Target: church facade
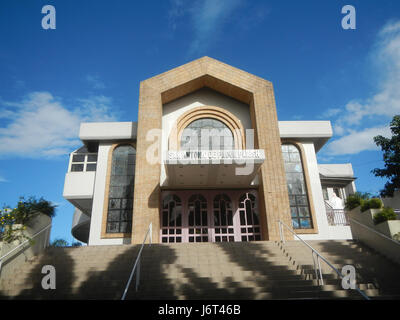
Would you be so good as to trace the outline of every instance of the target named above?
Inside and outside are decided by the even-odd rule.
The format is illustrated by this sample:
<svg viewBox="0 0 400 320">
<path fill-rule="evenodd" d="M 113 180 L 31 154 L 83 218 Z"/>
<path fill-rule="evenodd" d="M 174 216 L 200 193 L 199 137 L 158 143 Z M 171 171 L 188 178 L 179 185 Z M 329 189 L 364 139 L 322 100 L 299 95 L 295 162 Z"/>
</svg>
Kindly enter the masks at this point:
<svg viewBox="0 0 400 320">
<path fill-rule="evenodd" d="M 204 57 L 140 82 L 138 122 L 81 123 L 79 136 L 84 146 L 71 153 L 68 171 L 66 175 L 63 196 L 75 206 L 72 230 L 74 237 L 90 245 L 142 243 L 151 222 L 152 238 L 155 243 L 216 242 L 278 240 L 280 236 L 278 220 L 282 221 L 306 239 L 351 239 L 351 233 L 343 207 L 345 198 L 355 191 L 353 171 L 350 164 L 318 164 L 316 154 L 333 135 L 330 121 L 278 121 L 272 83 L 268 81 L 208 57 Z M 293 237 L 284 230 L 287 240 Z"/>
</svg>

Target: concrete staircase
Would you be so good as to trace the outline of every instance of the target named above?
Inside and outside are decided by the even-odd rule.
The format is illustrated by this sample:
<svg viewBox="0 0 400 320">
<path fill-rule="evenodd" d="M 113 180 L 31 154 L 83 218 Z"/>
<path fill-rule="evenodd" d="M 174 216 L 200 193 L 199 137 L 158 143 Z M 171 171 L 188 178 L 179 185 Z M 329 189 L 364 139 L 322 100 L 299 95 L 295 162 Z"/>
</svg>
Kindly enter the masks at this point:
<svg viewBox="0 0 400 320">
<path fill-rule="evenodd" d="M 340 280 L 328 268 L 323 268 L 325 285 L 321 287 L 317 285 L 310 250 L 297 241 L 289 241 L 283 245 L 278 242 L 230 243 L 168 244 L 146 245 L 143 251 L 141 267 L 141 279 L 139 291 L 135 292 L 133 280 L 126 299 L 262 299 L 358 299 L 362 298 L 356 291 L 342 289 Z M 124 246 L 97 246 L 73 248 L 49 248 L 43 254 L 28 261 L 16 271 L 14 278 L 0 280 L 0 297 L 4 299 L 120 299 L 140 246 L 132 245 Z M 400 298 L 399 266 L 354 241 L 309 241 L 311 245 L 321 253 L 340 270 L 344 264 L 352 264 L 356 268 L 358 285 L 370 298 Z M 53 265 L 56 269 L 56 290 L 42 290 L 41 281 L 45 275 L 41 273 L 42 265 Z"/>
</svg>

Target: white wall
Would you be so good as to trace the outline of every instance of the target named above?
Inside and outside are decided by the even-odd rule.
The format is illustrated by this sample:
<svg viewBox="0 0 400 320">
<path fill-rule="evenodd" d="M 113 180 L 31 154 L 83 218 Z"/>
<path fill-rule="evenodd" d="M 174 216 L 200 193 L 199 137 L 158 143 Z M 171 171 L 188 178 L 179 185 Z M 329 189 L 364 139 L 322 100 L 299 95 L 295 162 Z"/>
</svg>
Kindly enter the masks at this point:
<svg viewBox="0 0 400 320">
<path fill-rule="evenodd" d="M 92 214 L 91 216 L 90 229 L 89 240 L 88 245 L 114 245 L 125 244 L 130 243 L 130 238 L 122 239 L 124 238 L 108 239 L 101 239 L 101 232 L 103 213 L 107 168 L 108 155 L 112 144 L 111 142 L 103 142 L 99 144 L 96 177 L 93 198 Z"/>
</svg>

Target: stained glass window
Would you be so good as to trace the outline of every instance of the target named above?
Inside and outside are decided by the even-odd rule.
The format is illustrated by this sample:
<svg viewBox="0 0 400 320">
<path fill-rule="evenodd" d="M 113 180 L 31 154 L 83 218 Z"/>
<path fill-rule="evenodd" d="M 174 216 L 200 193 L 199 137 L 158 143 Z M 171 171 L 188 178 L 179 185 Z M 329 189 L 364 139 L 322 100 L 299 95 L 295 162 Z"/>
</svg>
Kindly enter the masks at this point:
<svg viewBox="0 0 400 320">
<path fill-rule="evenodd" d="M 181 138 L 181 150 L 230 150 L 234 149 L 234 141 L 232 132 L 224 123 L 218 120 L 210 118 L 202 118 L 192 122 L 183 130 Z"/>
<path fill-rule="evenodd" d="M 107 226 L 107 233 L 130 233 L 132 228 L 133 201 L 134 183 L 136 152 L 132 145 L 121 145 L 114 149 L 112 157 L 112 163 L 110 180 L 108 205 Z"/>
<path fill-rule="evenodd" d="M 302 161 L 299 149 L 295 146 L 291 144 L 282 145 L 282 152 L 284 161 L 288 190 L 293 229 L 308 229 L 313 227 L 309 203 L 303 169 Z"/>
</svg>

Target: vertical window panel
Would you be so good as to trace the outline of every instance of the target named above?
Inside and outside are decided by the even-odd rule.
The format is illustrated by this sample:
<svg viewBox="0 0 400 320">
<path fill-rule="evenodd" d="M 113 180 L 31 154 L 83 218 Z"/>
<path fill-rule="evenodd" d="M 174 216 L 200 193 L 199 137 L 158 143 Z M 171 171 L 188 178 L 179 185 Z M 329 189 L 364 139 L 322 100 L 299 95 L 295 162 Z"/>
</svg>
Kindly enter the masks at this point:
<svg viewBox="0 0 400 320">
<path fill-rule="evenodd" d="M 282 146 L 282 151 L 285 168 L 290 204 L 293 229 L 308 229 L 313 227 L 312 222 L 307 191 L 303 169 L 303 165 L 301 155 L 299 150 L 295 145 L 287 144 Z"/>
<path fill-rule="evenodd" d="M 108 223 L 106 233 L 130 233 L 132 228 L 132 216 L 134 181 L 134 169 L 136 154 L 135 149 L 130 145 L 122 145 L 115 148 L 112 154 L 112 160 L 110 181 L 109 190 L 109 204 L 108 209 L 107 222 L 111 221 L 115 221 L 115 215 L 112 211 L 118 211 L 120 213 L 117 221 L 112 224 Z M 130 161 L 130 166 L 128 166 L 128 161 Z"/>
</svg>

